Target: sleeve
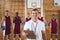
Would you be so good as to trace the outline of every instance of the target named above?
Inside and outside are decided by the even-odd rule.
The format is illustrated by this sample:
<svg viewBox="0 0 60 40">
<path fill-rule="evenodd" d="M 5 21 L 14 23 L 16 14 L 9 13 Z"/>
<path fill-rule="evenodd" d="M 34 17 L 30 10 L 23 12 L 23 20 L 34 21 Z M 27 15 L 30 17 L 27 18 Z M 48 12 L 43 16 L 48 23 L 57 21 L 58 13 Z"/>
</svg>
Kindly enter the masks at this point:
<svg viewBox="0 0 60 40">
<path fill-rule="evenodd" d="M 45 31 L 45 25 L 43 21 L 42 26 L 42 31 Z"/>
<path fill-rule="evenodd" d="M 29 29 L 28 26 L 29 28 L 29 23 L 27 21 L 24 26 L 24 30 L 28 30 Z"/>
</svg>

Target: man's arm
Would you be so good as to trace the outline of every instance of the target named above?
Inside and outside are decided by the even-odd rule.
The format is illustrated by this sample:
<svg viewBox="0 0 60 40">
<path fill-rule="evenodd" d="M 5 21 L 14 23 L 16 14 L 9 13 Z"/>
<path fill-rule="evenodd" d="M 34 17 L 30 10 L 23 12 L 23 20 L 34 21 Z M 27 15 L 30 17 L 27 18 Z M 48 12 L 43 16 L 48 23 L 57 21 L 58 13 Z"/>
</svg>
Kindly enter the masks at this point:
<svg viewBox="0 0 60 40">
<path fill-rule="evenodd" d="M 27 22 L 26 22 L 24 26 L 23 33 L 21 33 L 25 36 L 29 34 L 25 31 L 27 31 L 29 26 Z"/>
<path fill-rule="evenodd" d="M 43 40 L 47 40 L 46 36 L 46 32 L 44 31 L 42 31 L 42 34 Z"/>
<path fill-rule="evenodd" d="M 0 23 L 1 29 L 4 21 L 5 21 L 5 17 L 3 16 L 2 15 L 2 19 Z"/>
<path fill-rule="evenodd" d="M 46 34 L 44 22 L 43 21 L 42 28 L 42 36 L 43 40 L 48 40 L 46 38 Z"/>
</svg>

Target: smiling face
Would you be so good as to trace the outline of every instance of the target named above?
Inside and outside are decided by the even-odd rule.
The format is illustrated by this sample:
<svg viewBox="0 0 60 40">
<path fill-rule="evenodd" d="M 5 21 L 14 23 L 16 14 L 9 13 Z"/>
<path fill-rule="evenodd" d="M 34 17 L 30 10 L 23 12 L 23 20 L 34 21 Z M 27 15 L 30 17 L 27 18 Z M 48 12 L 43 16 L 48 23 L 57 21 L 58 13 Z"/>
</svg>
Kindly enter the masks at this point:
<svg viewBox="0 0 60 40">
<path fill-rule="evenodd" d="M 32 11 L 32 15 L 33 17 L 37 17 L 38 16 L 38 12 L 36 11 Z"/>
<path fill-rule="evenodd" d="M 35 10 L 33 10 L 32 13 L 32 17 L 37 18 L 38 17 L 38 13 L 37 9 Z"/>
</svg>

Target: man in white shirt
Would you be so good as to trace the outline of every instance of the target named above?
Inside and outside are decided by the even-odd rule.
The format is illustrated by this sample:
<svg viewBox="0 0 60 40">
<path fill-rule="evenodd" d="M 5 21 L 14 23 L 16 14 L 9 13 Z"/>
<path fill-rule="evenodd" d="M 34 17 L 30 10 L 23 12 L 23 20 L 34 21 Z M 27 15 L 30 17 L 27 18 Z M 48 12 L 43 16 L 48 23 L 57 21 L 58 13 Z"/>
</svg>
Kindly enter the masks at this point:
<svg viewBox="0 0 60 40">
<path fill-rule="evenodd" d="M 39 20 L 38 19 L 38 10 L 37 9 L 33 9 L 32 12 L 32 19 L 30 21 L 26 22 L 24 27 L 24 31 L 29 29 L 29 30 L 34 32 L 36 36 L 36 37 L 37 38 L 33 40 L 39 40 L 43 40 L 44 39 L 45 40 L 45 35 L 46 37 L 45 32 L 45 27 L 44 22 L 43 22 Z M 24 32 L 26 34 L 24 35 L 29 35 L 29 34 Z M 28 39 L 29 38 L 25 39 L 27 40 L 29 40 Z M 29 39 L 30 40 L 32 40 L 33 39 Z M 42 35 L 43 33 L 43 37 Z"/>
</svg>

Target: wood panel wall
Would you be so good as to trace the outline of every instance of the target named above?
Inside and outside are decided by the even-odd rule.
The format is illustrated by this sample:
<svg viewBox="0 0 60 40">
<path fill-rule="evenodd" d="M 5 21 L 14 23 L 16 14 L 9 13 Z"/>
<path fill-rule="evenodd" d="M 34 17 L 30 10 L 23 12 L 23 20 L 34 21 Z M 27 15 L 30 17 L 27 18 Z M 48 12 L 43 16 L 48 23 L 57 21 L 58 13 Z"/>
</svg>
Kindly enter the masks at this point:
<svg viewBox="0 0 60 40">
<path fill-rule="evenodd" d="M 58 39 L 60 40 L 60 36 L 59 25 L 59 15 L 58 10 L 60 10 L 60 6 L 54 6 L 54 0 L 43 0 L 43 9 L 46 21 L 48 23 L 52 17 L 51 15 L 53 14 L 57 15 L 54 17 L 56 17 L 58 25 Z"/>
</svg>

